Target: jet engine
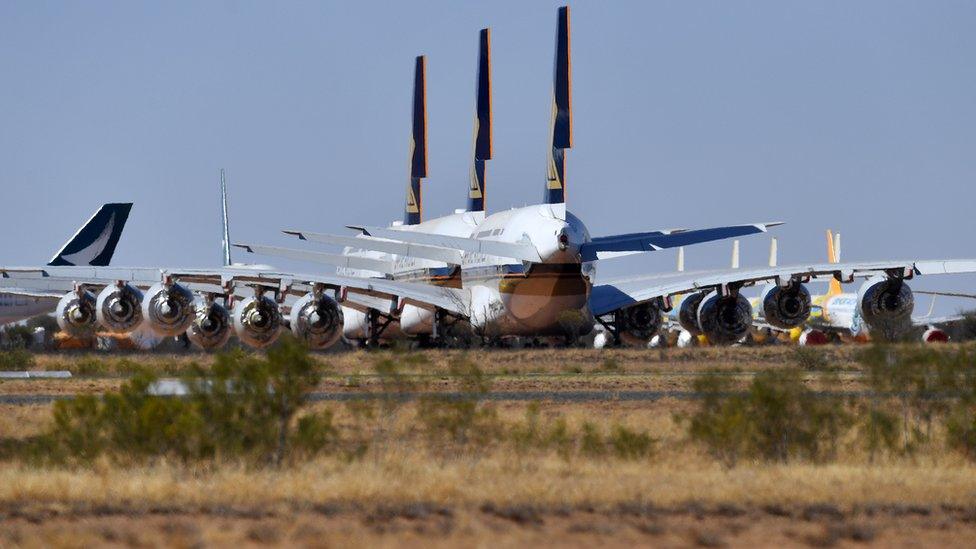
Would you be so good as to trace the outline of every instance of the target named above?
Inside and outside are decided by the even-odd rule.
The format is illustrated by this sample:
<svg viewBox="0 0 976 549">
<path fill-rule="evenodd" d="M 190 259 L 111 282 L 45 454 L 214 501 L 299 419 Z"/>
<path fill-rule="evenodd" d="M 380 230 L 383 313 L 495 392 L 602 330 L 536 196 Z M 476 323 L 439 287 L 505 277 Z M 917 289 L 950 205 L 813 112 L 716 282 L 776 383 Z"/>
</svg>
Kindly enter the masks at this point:
<svg viewBox="0 0 976 549">
<path fill-rule="evenodd" d="M 681 327 L 693 336 L 701 335 L 701 328 L 698 321 L 698 310 L 700 305 L 706 294 L 704 291 L 687 295 L 681 302 L 678 313 L 678 320 Z"/>
<path fill-rule="evenodd" d="M 195 345 L 204 350 L 218 349 L 224 346 L 232 334 L 232 323 L 230 315 L 225 307 L 210 300 L 201 300 L 195 306 L 195 315 L 186 333 L 189 340 Z"/>
<path fill-rule="evenodd" d="M 159 335 L 170 337 L 180 335 L 187 330 L 194 319 L 193 308 L 194 296 L 187 288 L 175 283 L 166 284 L 160 283 L 151 287 L 145 295 L 142 302 L 142 315 L 148 322 L 153 331 Z"/>
<path fill-rule="evenodd" d="M 291 309 L 290 318 L 290 328 L 295 335 L 313 349 L 325 349 L 335 344 L 342 334 L 343 322 L 343 314 L 339 305 L 331 298 L 325 295 L 309 293 L 294 303 Z"/>
<path fill-rule="evenodd" d="M 655 302 L 646 302 L 617 311 L 616 321 L 619 337 L 628 344 L 645 346 L 653 336 L 657 334 L 662 324 L 661 311 Z"/>
<path fill-rule="evenodd" d="M 235 306 L 233 313 L 233 323 L 236 334 L 243 343 L 255 348 L 264 348 L 274 343 L 280 334 L 283 323 L 283 318 L 277 303 L 272 299 L 263 295 L 259 295 L 245 299 Z"/>
<path fill-rule="evenodd" d="M 889 327 L 908 324 L 914 308 L 914 299 L 912 291 L 903 280 L 883 277 L 873 277 L 863 283 L 858 292 L 858 305 L 861 317 L 870 328 Z"/>
<path fill-rule="evenodd" d="M 748 300 L 740 294 L 721 296 L 716 292 L 712 292 L 701 301 L 698 310 L 698 323 L 702 333 L 706 335 L 710 343 L 718 345 L 738 342 L 748 334 L 752 323 L 752 308 Z"/>
<path fill-rule="evenodd" d="M 71 291 L 61 298 L 56 309 L 56 317 L 59 327 L 68 334 L 74 337 L 87 337 L 93 335 L 96 325 L 96 300 L 94 295 L 87 290 Z"/>
<path fill-rule="evenodd" d="M 111 332 L 120 333 L 127 333 L 136 329 L 141 323 L 143 319 L 142 305 L 143 295 L 140 290 L 128 284 L 122 283 L 106 286 L 99 294 L 96 301 L 96 317 L 99 325 Z"/>
<path fill-rule="evenodd" d="M 794 283 L 785 288 L 775 284 L 768 285 L 763 292 L 760 301 L 765 321 L 776 328 L 791 329 L 801 325 L 808 319 L 811 311 L 812 300 L 811 295 L 804 285 L 798 283 Z"/>
<path fill-rule="evenodd" d="M 949 341 L 949 336 L 942 330 L 936 327 L 930 326 L 922 333 L 922 341 L 925 343 L 944 343 Z"/>
</svg>

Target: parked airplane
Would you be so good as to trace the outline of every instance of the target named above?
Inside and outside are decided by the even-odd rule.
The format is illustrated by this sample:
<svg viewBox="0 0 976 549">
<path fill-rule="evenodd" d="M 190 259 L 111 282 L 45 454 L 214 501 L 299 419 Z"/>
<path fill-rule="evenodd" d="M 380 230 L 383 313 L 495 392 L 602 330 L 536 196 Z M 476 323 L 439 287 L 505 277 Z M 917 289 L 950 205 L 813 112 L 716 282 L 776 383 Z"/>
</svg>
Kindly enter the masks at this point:
<svg viewBox="0 0 976 549">
<path fill-rule="evenodd" d="M 93 266 L 107 266 L 111 260 L 131 209 L 132 203 L 113 203 L 101 206 L 95 213 L 61 248 L 47 264 L 51 266 L 84 265 Z M 15 289 L 17 293 L 9 292 L 0 293 L 0 325 L 19 321 L 43 314 L 53 312 L 58 300 L 45 295 L 35 295 L 27 289 Z"/>
<path fill-rule="evenodd" d="M 906 281 L 917 275 L 976 272 L 976 260 L 893 261 L 782 266 L 644 275 L 596 283 L 594 266 L 608 258 L 766 232 L 775 222 L 693 230 L 665 230 L 591 238 L 585 224 L 566 209 L 566 151 L 572 144 L 568 8 L 559 8 L 552 117 L 544 203 L 486 215 L 467 236 L 409 230 L 410 225 L 399 227 L 358 226 L 359 239 L 288 230 L 302 240 L 321 240 L 414 259 L 460 266 L 461 288 L 400 280 L 303 273 L 233 266 L 214 269 L 145 268 L 107 269 L 87 267 L 1 268 L 0 288 L 16 286 L 63 296 L 57 315 L 69 326 L 79 318 L 74 308 L 95 309 L 98 303 L 122 299 L 141 305 L 138 315 L 125 319 L 99 308 L 99 324 L 124 331 L 146 321 L 160 335 L 174 335 L 193 328 L 213 335 L 233 329 L 244 343 L 261 348 L 273 342 L 285 324 L 283 311 L 287 312 L 291 330 L 315 349 L 333 344 L 342 330 L 341 306 L 357 308 L 362 299 L 373 303 L 366 312 L 366 337 L 376 339 L 382 323 L 400 319 L 409 304 L 430 312 L 437 321 L 460 319 L 499 335 L 547 335 L 564 333 L 566 312 L 600 321 L 617 340 L 647 341 L 659 328 L 663 311 L 673 308 L 676 296 L 687 295 L 677 312 L 682 325 L 718 344 L 739 341 L 752 326 L 752 309 L 741 288 L 771 282 L 762 302 L 766 321 L 783 328 L 800 325 L 807 319 L 801 314 L 811 295 L 804 285 L 814 279 L 832 278 L 844 283 L 866 278 L 858 295 L 858 309 L 866 323 L 900 318 L 912 312 L 913 300 Z M 205 324 L 195 295 L 207 296 L 210 312 L 219 307 L 232 322 Z"/>
</svg>

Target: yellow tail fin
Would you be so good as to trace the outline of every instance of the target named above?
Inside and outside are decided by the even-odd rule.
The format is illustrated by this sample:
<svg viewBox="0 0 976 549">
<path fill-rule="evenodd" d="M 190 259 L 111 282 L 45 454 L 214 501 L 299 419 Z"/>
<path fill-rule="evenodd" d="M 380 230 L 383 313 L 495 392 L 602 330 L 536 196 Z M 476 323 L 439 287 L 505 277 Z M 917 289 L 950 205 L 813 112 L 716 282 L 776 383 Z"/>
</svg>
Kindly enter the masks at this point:
<svg viewBox="0 0 976 549">
<path fill-rule="evenodd" d="M 831 230 L 827 230 L 826 234 L 827 240 L 827 255 L 828 263 L 834 264 L 839 262 L 836 256 L 835 243 L 833 234 Z M 839 281 L 833 278 L 829 283 L 827 295 L 830 296 L 837 295 L 843 293 L 843 290 Z"/>
</svg>

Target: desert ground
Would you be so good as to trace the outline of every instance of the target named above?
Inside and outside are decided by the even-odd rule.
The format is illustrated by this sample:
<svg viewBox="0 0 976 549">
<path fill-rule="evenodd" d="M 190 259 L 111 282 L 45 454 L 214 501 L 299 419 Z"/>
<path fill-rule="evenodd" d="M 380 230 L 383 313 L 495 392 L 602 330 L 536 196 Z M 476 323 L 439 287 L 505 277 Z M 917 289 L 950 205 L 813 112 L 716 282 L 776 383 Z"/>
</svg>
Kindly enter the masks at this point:
<svg viewBox="0 0 976 549">
<path fill-rule="evenodd" d="M 149 369 L 162 378 L 178 378 L 196 367 L 208 372 L 215 360 L 209 355 L 34 355 L 30 369 L 70 371 L 72 379 L 0 380 L 0 439 L 8 450 L 0 464 L 0 546 L 249 546 L 253 545 L 368 546 L 735 546 L 971 546 L 976 536 L 976 461 L 947 447 L 945 429 L 937 423 L 908 449 L 873 452 L 864 444 L 865 431 L 856 426 L 866 402 L 878 400 L 857 346 L 830 346 L 806 352 L 791 347 L 592 351 L 588 350 L 407 351 L 349 352 L 313 356 L 322 375 L 310 392 L 309 412 L 328 413 L 336 434 L 329 447 L 304 459 L 273 466 L 231 457 L 189 462 L 167 456 L 133 461 L 104 455 L 88 462 L 53 463 L 16 457 L 16 448 L 51 428 L 54 399 L 118 391 L 135 373 Z M 703 406 L 698 384 L 706 375 L 726 380 L 731 391 L 746 391 L 757 376 L 773 370 L 798 371 L 803 388 L 850 411 L 848 423 L 830 453 L 773 460 L 744 454 L 732 463 L 718 458 L 700 441 L 689 436 L 689 419 Z M 49 396 L 52 400 L 29 404 L 8 397 Z M 459 394 L 477 403 L 468 408 L 452 407 Z M 443 419 L 459 417 L 467 423 L 444 427 Z M 896 412 L 903 399 L 887 396 Z"/>
</svg>

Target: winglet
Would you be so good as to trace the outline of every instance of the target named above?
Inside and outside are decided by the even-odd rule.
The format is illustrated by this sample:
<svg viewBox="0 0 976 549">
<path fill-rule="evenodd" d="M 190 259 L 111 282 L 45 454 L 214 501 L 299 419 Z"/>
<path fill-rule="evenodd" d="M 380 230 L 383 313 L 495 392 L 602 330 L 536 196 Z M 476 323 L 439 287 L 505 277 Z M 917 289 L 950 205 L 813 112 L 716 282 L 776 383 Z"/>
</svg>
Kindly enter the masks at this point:
<svg viewBox="0 0 976 549">
<path fill-rule="evenodd" d="M 492 159 L 492 135 L 491 78 L 490 47 L 490 29 L 486 28 L 480 31 L 477 91 L 475 122 L 475 134 L 473 161 L 469 189 L 468 211 L 474 212 L 485 211 L 486 173 L 486 160 Z"/>
<path fill-rule="evenodd" d="M 108 266 L 110 263 L 132 207 L 132 203 L 111 203 L 101 206 L 96 212 L 55 255 L 47 265 L 53 266 Z"/>
<path fill-rule="evenodd" d="M 287 235 L 294 236 L 301 240 L 307 240 L 307 239 L 302 231 L 294 230 L 282 230 L 282 233 Z"/>
<path fill-rule="evenodd" d="M 411 144 L 410 159 L 410 176 L 406 199 L 404 224 L 412 225 L 422 222 L 423 205 L 422 200 L 422 179 L 427 177 L 427 122 L 426 99 L 426 56 L 417 56 L 415 64 Z"/>
<path fill-rule="evenodd" d="M 558 9 L 557 31 L 554 70 L 553 97 L 551 119 L 551 138 L 548 164 L 545 203 L 556 204 L 566 202 L 565 187 L 565 150 L 572 147 L 571 70 L 570 43 L 570 27 L 569 6 L 564 6 Z"/>
</svg>

